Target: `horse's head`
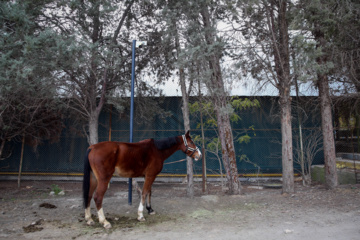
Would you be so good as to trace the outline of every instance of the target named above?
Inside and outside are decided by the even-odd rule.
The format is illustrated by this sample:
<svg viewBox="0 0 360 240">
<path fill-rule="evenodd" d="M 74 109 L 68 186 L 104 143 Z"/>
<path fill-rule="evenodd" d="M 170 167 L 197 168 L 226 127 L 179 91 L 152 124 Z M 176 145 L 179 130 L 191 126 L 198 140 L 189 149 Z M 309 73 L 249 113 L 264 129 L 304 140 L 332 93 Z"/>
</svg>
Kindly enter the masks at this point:
<svg viewBox="0 0 360 240">
<path fill-rule="evenodd" d="M 187 131 L 185 135 L 182 135 L 183 142 L 182 149 L 183 152 L 190 157 L 194 158 L 195 160 L 196 161 L 200 159 L 202 155 L 200 150 L 199 149 L 194 143 L 191 138 L 190 135 L 189 131 Z"/>
</svg>

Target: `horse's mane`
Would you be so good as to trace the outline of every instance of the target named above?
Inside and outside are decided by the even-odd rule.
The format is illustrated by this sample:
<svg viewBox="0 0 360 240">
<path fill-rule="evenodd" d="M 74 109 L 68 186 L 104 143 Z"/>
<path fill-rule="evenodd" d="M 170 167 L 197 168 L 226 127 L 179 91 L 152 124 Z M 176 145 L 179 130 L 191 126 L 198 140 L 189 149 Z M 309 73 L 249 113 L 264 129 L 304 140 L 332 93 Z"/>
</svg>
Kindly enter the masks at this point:
<svg viewBox="0 0 360 240">
<path fill-rule="evenodd" d="M 162 150 L 167 149 L 179 143 L 179 141 L 178 137 L 170 137 L 166 138 L 158 140 L 154 140 L 154 143 L 156 147 L 158 150 Z"/>
</svg>

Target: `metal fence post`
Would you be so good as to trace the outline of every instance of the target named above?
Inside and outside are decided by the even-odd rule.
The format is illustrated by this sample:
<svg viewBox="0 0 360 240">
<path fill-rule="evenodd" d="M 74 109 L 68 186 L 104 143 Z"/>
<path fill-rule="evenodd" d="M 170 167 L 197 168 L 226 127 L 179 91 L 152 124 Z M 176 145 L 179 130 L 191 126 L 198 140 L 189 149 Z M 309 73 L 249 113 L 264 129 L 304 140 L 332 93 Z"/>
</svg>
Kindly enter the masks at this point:
<svg viewBox="0 0 360 240">
<path fill-rule="evenodd" d="M 130 141 L 128 142 L 133 142 L 133 124 L 134 106 L 134 90 L 135 72 L 135 56 L 136 44 L 136 40 L 133 40 L 132 51 L 132 66 L 131 85 L 131 98 L 130 117 Z M 132 205 L 132 178 L 129 178 L 128 200 L 128 204 L 131 205 Z"/>
</svg>

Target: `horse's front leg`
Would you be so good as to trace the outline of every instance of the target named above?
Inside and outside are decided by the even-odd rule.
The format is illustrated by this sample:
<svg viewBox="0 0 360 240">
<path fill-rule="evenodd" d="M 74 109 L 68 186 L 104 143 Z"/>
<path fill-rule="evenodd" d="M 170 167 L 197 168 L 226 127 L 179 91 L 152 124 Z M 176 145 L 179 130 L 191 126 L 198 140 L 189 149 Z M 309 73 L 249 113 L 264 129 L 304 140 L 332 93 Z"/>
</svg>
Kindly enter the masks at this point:
<svg viewBox="0 0 360 240">
<path fill-rule="evenodd" d="M 138 221 L 145 221 L 145 219 L 143 213 L 144 206 L 145 200 L 144 196 L 142 195 L 138 209 Z"/>
<path fill-rule="evenodd" d="M 150 215 L 151 214 L 155 214 L 155 213 L 152 209 L 150 204 L 151 186 L 155 179 L 155 177 L 146 177 L 145 180 L 143 188 L 142 195 L 138 210 L 138 220 L 141 221 L 145 221 L 145 219 L 143 213 L 145 202 L 147 199 L 146 207 Z"/>
<path fill-rule="evenodd" d="M 151 192 L 152 194 L 151 188 L 147 197 L 146 209 L 148 210 L 148 214 L 150 215 L 154 215 L 155 213 L 155 212 L 151 207 Z"/>
</svg>

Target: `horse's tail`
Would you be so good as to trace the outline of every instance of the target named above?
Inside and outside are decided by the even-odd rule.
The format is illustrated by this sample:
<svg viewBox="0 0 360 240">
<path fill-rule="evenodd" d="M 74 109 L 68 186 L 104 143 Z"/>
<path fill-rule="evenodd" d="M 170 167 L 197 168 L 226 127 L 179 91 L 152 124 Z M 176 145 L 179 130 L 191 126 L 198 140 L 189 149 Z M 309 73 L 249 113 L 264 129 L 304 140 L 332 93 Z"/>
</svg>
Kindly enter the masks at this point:
<svg viewBox="0 0 360 240">
<path fill-rule="evenodd" d="M 84 208 L 87 208 L 89 198 L 90 184 L 90 177 L 91 167 L 90 165 L 88 156 L 91 150 L 92 149 L 88 149 L 85 156 L 84 161 L 84 167 L 83 184 L 83 198 Z"/>
</svg>

